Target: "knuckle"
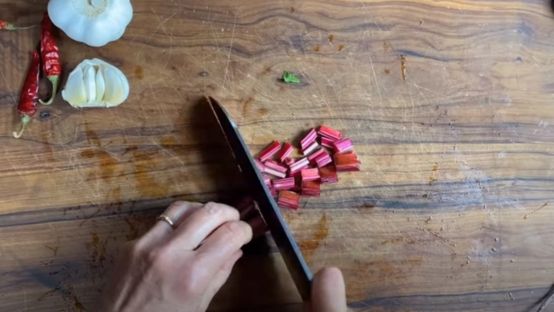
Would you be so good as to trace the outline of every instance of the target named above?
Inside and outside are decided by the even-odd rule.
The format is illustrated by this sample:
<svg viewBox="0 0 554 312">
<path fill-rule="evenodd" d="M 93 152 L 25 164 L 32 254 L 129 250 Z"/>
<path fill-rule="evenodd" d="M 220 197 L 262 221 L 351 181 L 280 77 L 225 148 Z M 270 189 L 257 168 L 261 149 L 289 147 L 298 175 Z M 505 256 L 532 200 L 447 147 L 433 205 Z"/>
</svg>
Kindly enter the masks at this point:
<svg viewBox="0 0 554 312">
<path fill-rule="evenodd" d="M 182 269 L 180 273 L 182 274 L 181 283 L 181 290 L 190 295 L 194 295 L 198 293 L 202 289 L 201 284 L 201 278 L 199 273 L 202 269 L 202 264 L 197 259 L 191 258 L 188 262 L 186 266 Z"/>
<path fill-rule="evenodd" d="M 205 206 L 205 211 L 208 215 L 213 216 L 223 216 L 232 220 L 238 220 L 239 216 L 239 212 L 235 209 L 231 207 L 226 205 L 213 202 L 208 202 Z"/>
<path fill-rule="evenodd" d="M 246 223 L 241 221 L 236 221 L 232 222 L 228 222 L 221 226 L 222 230 L 226 232 L 226 236 L 230 236 L 229 237 L 238 241 L 241 241 L 250 236 L 252 231 L 250 226 Z"/>
<path fill-rule="evenodd" d="M 182 201 L 176 201 L 172 203 L 171 203 L 168 208 L 168 210 L 178 207 L 182 206 L 186 204 L 186 202 Z"/>
<path fill-rule="evenodd" d="M 145 254 L 146 261 L 151 264 L 156 263 L 158 260 L 160 256 L 159 251 L 158 249 L 154 249 L 149 251 Z"/>
<path fill-rule="evenodd" d="M 186 207 L 190 206 L 191 203 L 186 201 L 182 201 L 178 200 L 180 201 L 176 201 L 171 204 L 170 205 L 168 209 L 168 210 L 171 209 L 183 207 L 183 206 Z"/>
<path fill-rule="evenodd" d="M 174 214 L 178 211 L 179 211 L 183 209 L 188 209 L 191 205 L 191 203 L 184 201 L 176 201 L 169 205 L 169 206 L 165 211 L 164 213 L 166 214 L 170 214 L 170 215 Z"/>
<path fill-rule="evenodd" d="M 138 240 L 128 245 L 128 249 L 131 255 L 135 257 L 137 257 L 143 254 L 145 250 L 145 244 L 143 240 L 141 239 Z"/>
<path fill-rule="evenodd" d="M 153 265 L 161 264 L 162 265 L 168 260 L 166 259 L 170 259 L 169 252 L 170 252 L 169 248 L 165 247 L 158 247 L 160 248 L 156 248 L 149 251 L 145 254 L 147 262 Z"/>
</svg>

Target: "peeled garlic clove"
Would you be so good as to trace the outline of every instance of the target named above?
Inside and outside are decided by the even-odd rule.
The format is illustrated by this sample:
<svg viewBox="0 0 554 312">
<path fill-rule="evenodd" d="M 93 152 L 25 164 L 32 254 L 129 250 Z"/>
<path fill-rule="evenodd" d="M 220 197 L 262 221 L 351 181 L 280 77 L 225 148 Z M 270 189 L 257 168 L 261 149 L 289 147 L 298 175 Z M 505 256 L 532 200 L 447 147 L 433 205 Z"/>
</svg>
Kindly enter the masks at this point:
<svg viewBox="0 0 554 312">
<path fill-rule="evenodd" d="M 129 84 L 127 79 L 123 72 L 114 66 L 100 59 L 83 60 L 70 74 L 69 79 L 62 93 L 63 98 L 73 106 L 78 108 L 93 107 L 114 107 L 119 105 L 125 101 L 129 94 Z"/>
<path fill-rule="evenodd" d="M 103 100 L 105 92 L 105 81 L 101 71 L 100 68 L 98 68 L 95 79 L 96 87 L 96 97 L 95 102 L 103 102 Z"/>
<path fill-rule="evenodd" d="M 83 72 L 79 69 L 75 69 L 68 77 L 67 82 L 65 88 L 62 92 L 62 98 L 69 103 L 72 107 L 79 107 L 80 104 L 86 102 L 87 98 L 85 86 L 83 76 Z"/>
<path fill-rule="evenodd" d="M 85 66 L 84 70 L 83 68 L 84 74 L 84 85 L 86 86 L 87 90 L 87 104 L 91 104 L 95 102 L 96 100 L 96 72 L 94 66 Z"/>
<path fill-rule="evenodd" d="M 106 88 L 104 97 L 104 101 L 107 107 L 111 107 L 116 106 L 122 103 L 128 97 L 129 91 L 129 85 L 126 77 L 116 68 L 110 68 L 108 67 L 103 69 L 104 77 L 106 80 Z"/>
</svg>

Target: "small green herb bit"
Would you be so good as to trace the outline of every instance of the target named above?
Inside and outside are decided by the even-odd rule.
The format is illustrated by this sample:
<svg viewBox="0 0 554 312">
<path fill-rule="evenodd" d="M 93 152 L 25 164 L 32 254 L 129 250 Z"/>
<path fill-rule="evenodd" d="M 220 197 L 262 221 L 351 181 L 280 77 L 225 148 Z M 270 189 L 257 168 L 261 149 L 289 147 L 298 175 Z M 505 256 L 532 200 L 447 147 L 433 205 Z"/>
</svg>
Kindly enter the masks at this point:
<svg viewBox="0 0 554 312">
<path fill-rule="evenodd" d="M 291 72 L 285 71 L 284 70 L 282 78 L 283 82 L 287 83 L 288 84 L 300 84 L 301 82 L 300 78 L 295 74 Z"/>
</svg>

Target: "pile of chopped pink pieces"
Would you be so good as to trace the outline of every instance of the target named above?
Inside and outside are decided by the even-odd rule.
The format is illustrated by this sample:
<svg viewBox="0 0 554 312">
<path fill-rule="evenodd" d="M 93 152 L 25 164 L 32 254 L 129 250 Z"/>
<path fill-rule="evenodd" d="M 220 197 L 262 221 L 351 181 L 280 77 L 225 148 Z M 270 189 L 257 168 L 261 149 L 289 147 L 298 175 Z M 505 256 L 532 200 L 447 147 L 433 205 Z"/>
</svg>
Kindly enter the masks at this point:
<svg viewBox="0 0 554 312">
<path fill-rule="evenodd" d="M 266 184 L 269 188 L 273 196 L 278 196 L 278 204 L 285 208 L 298 209 L 301 195 L 306 196 L 319 196 L 321 184 L 338 182 L 337 172 L 354 171 L 360 171 L 360 162 L 354 151 L 351 139 L 343 137 L 339 131 L 323 125 L 316 129 L 312 128 L 301 140 L 299 150 L 303 156 L 296 159 L 291 157 L 295 148 L 288 142 L 282 144 L 278 141 L 274 141 L 260 153 L 256 160 L 257 167 L 262 173 Z"/>
</svg>

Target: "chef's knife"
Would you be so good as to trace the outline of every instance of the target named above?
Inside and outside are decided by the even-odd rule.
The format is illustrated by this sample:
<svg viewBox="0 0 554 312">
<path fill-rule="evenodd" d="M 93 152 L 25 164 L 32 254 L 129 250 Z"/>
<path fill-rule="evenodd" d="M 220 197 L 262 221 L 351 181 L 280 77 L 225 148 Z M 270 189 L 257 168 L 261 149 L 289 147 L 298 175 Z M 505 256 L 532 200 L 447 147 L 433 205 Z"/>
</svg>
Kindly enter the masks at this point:
<svg viewBox="0 0 554 312">
<path fill-rule="evenodd" d="M 250 189 L 251 194 L 257 203 L 261 213 L 268 226 L 271 233 L 302 298 L 307 301 L 310 296 L 311 283 L 313 275 L 306 262 L 298 246 L 286 224 L 275 201 L 265 183 L 245 143 L 240 134 L 236 125 L 225 110 L 216 100 L 211 97 L 206 98 L 218 122 L 240 170 L 245 178 Z"/>
</svg>

